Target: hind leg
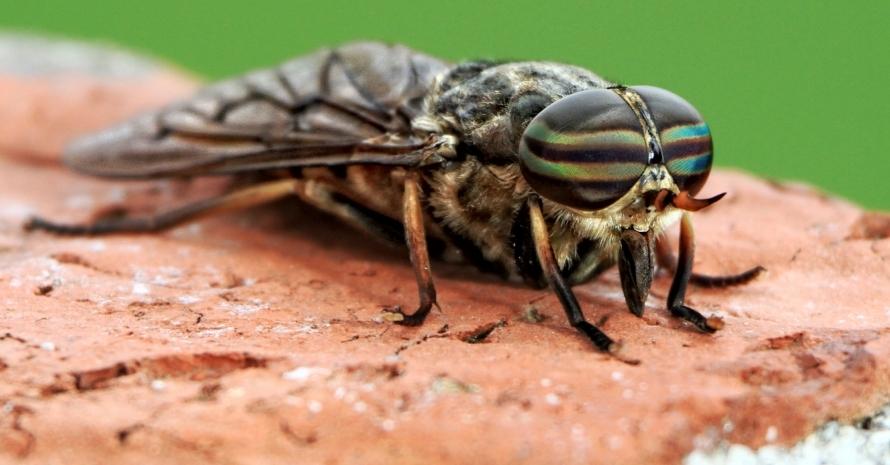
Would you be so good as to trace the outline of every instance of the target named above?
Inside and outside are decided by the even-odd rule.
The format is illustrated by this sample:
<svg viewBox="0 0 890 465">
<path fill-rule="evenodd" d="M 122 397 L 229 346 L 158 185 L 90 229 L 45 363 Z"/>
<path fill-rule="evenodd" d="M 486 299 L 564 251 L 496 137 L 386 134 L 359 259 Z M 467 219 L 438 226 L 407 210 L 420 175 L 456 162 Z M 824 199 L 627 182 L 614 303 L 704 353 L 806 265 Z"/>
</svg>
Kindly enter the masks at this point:
<svg viewBox="0 0 890 465">
<path fill-rule="evenodd" d="M 689 282 L 696 285 L 704 287 L 725 287 L 744 284 L 754 279 L 766 269 L 761 266 L 756 266 L 739 274 L 729 275 L 723 275 L 715 276 L 699 274 L 691 272 L 689 278 Z M 677 272 L 678 262 L 666 239 L 664 237 L 657 239 L 656 248 L 656 258 L 658 265 L 673 274 Z"/>
<path fill-rule="evenodd" d="M 300 181 L 293 179 L 286 179 L 267 182 L 241 188 L 229 193 L 195 202 L 172 210 L 145 217 L 117 217 L 100 219 L 92 223 L 84 224 L 69 224 L 56 222 L 39 217 L 31 217 L 23 227 L 27 230 L 40 230 L 63 235 L 98 235 L 128 232 L 132 233 L 155 232 L 165 230 L 204 217 L 225 212 L 244 209 L 268 203 L 293 194 Z"/>
</svg>

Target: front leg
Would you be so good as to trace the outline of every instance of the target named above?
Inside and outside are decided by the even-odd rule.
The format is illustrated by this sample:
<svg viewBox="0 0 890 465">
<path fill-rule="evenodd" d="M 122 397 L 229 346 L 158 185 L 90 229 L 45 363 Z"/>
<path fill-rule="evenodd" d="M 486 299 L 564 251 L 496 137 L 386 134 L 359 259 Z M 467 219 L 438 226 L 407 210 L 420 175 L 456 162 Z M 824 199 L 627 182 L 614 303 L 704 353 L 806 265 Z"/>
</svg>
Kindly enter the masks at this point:
<svg viewBox="0 0 890 465">
<path fill-rule="evenodd" d="M 708 333 L 712 333 L 722 328 L 724 324 L 721 318 L 714 316 L 705 318 L 701 313 L 684 305 L 686 288 L 692 274 L 692 267 L 694 256 L 694 232 L 690 215 L 684 212 L 681 220 L 680 231 L 679 260 L 677 260 L 674 278 L 668 295 L 667 306 L 672 315 L 688 321 L 701 331 Z"/>
<path fill-rule="evenodd" d="M 407 315 L 398 310 L 394 312 L 397 316 L 395 323 L 410 326 L 416 326 L 422 324 L 432 307 L 437 304 L 435 287 L 433 281 L 425 234 L 420 182 L 420 174 L 416 171 L 408 171 L 405 178 L 403 198 L 403 219 L 406 243 L 409 249 L 410 257 L 417 281 L 420 304 L 414 313 Z"/>
<path fill-rule="evenodd" d="M 531 232 L 537 258 L 546 279 L 550 286 L 556 293 L 565 311 L 570 324 L 581 332 L 600 350 L 611 354 L 628 363 L 638 363 L 638 361 L 623 358 L 619 355 L 621 346 L 596 327 L 585 319 L 578 302 L 572 291 L 560 271 L 553 252 L 546 223 L 544 219 L 540 200 L 536 197 L 528 199 L 528 209 L 530 218 Z"/>
</svg>

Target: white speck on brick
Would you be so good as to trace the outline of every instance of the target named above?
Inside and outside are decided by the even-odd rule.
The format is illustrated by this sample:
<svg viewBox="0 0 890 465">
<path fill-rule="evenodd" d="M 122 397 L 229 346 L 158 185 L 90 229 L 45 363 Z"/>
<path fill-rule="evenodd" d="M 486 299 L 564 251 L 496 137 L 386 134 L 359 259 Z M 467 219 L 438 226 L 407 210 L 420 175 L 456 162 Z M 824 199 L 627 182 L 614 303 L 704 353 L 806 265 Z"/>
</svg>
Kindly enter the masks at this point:
<svg viewBox="0 0 890 465">
<path fill-rule="evenodd" d="M 211 337 L 215 338 L 234 332 L 234 328 L 230 327 L 219 327 L 217 328 L 211 328 L 203 330 L 197 333 L 198 336 L 203 337 Z"/>
<path fill-rule="evenodd" d="M 65 201 L 65 206 L 70 209 L 77 210 L 85 210 L 94 208 L 95 202 L 92 196 L 88 194 L 75 194 L 67 197 Z"/>
<path fill-rule="evenodd" d="M 151 281 L 153 284 L 160 285 L 168 285 L 173 283 L 179 280 L 183 275 L 183 271 L 175 267 L 164 266 L 159 269 L 159 273 L 154 276 Z"/>
<path fill-rule="evenodd" d="M 105 202 L 110 203 L 119 203 L 125 200 L 127 195 L 125 189 L 118 187 L 113 187 L 106 190 L 105 195 Z"/>
<path fill-rule="evenodd" d="M 187 305 L 193 304 L 198 302 L 201 301 L 201 298 L 197 296 L 191 295 L 182 295 L 177 298 L 178 302 L 182 304 Z"/>
<path fill-rule="evenodd" d="M 152 390 L 157 391 L 163 391 L 166 387 L 166 382 L 160 379 L 156 379 L 151 381 L 150 386 Z"/>
<path fill-rule="evenodd" d="M 545 402 L 550 405 L 555 406 L 560 405 L 561 401 L 561 400 L 557 394 L 553 393 L 549 393 L 545 395 Z"/>
<path fill-rule="evenodd" d="M 305 323 L 298 326 L 294 331 L 301 334 L 310 334 L 317 333 L 318 329 L 317 325 Z"/>
<path fill-rule="evenodd" d="M 231 304 L 225 301 L 221 306 L 222 308 L 237 316 L 251 315 L 269 308 L 269 305 L 257 299 L 254 299 L 247 303 Z"/>
<path fill-rule="evenodd" d="M 48 351 L 55 351 L 56 347 L 54 343 L 50 341 L 45 341 L 40 344 L 40 348 L 43 350 Z"/>
<path fill-rule="evenodd" d="M 725 420 L 723 423 L 722 428 L 723 432 L 729 434 L 727 433 L 731 433 L 734 429 L 734 425 L 733 422 L 729 420 Z"/>
<path fill-rule="evenodd" d="M 774 426 L 769 426 L 767 429 L 765 436 L 765 440 L 768 442 L 774 442 L 778 437 L 778 429 Z"/>
<path fill-rule="evenodd" d="M 316 400 L 311 400 L 308 404 L 308 408 L 310 412 L 314 413 L 318 413 L 322 411 L 323 407 L 322 403 Z"/>
<path fill-rule="evenodd" d="M 8 204 L 6 203 L 0 207 L 0 216 L 16 221 L 21 221 L 34 215 L 34 209 L 30 206 L 19 203 L 14 203 Z"/>
<path fill-rule="evenodd" d="M 330 370 L 323 367 L 317 367 L 301 366 L 282 374 L 283 379 L 291 381 L 305 381 L 314 376 L 324 376 L 330 374 Z"/>
<path fill-rule="evenodd" d="M 619 371 L 613 371 L 611 374 L 611 376 L 612 380 L 617 381 L 619 381 L 623 379 L 623 373 Z"/>
<path fill-rule="evenodd" d="M 134 282 L 132 286 L 131 293 L 135 295 L 147 295 L 151 293 L 151 287 L 147 284 L 140 282 Z"/>
<path fill-rule="evenodd" d="M 92 240 L 94 241 L 90 241 L 87 247 L 91 252 L 101 252 L 106 250 L 107 248 L 105 242 L 97 240 Z"/>
</svg>

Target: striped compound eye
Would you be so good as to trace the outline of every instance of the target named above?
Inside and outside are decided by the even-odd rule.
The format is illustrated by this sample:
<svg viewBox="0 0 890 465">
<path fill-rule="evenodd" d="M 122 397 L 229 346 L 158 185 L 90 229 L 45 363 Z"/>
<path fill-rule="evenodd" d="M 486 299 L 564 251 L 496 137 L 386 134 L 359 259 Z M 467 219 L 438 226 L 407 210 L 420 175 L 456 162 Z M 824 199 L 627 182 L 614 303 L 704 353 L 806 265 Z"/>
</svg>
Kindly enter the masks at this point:
<svg viewBox="0 0 890 465">
<path fill-rule="evenodd" d="M 706 182 L 712 165 L 712 142 L 709 129 L 696 109 L 682 98 L 663 89 L 649 86 L 636 86 L 630 88 L 641 96 L 646 104 L 658 131 L 665 165 L 681 191 L 687 191 L 691 195 L 698 193 Z"/>
<path fill-rule="evenodd" d="M 631 108 L 618 94 L 608 89 L 595 89 L 572 94 L 547 106 L 529 123 L 520 142 L 519 155 L 521 170 L 529 185 L 539 194 L 557 203 L 584 210 L 598 210 L 610 205 L 623 196 L 634 186 L 646 168 L 649 152 L 640 122 Z"/>
</svg>

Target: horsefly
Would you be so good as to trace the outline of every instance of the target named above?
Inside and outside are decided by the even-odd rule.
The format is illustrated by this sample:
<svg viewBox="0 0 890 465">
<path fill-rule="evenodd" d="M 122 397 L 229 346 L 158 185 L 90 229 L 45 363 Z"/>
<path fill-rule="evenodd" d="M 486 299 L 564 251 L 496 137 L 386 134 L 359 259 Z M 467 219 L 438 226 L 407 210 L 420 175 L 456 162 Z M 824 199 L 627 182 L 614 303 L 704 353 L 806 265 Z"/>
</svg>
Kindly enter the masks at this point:
<svg viewBox="0 0 890 465">
<path fill-rule="evenodd" d="M 579 67 L 546 62 L 511 62 L 471 61 L 453 65 L 401 46 L 356 43 L 320 52 L 204 88 L 188 99 L 73 143 L 63 156 L 66 163 L 80 173 L 112 178 L 152 178 L 263 173 L 265 180 L 235 189 L 223 195 L 146 218 L 114 217 L 83 225 L 67 225 L 32 217 L 26 227 L 62 234 L 84 235 L 165 230 L 211 212 L 247 207 L 293 196 L 364 232 L 407 247 L 418 283 L 419 305 L 412 313 L 392 309 L 388 317 L 399 325 L 420 325 L 437 302 L 429 257 L 460 260 L 511 279 L 554 289 L 570 323 L 601 350 L 620 357 L 620 345 L 585 319 L 571 286 L 589 281 L 616 263 L 626 304 L 633 314 L 642 316 L 656 263 L 674 273 L 666 305 L 671 314 L 710 334 L 724 326 L 720 317 L 706 317 L 683 303 L 688 282 L 722 287 L 749 282 L 763 270 L 760 266 L 732 276 L 706 276 L 692 273 L 694 244 L 690 213 L 711 205 L 724 195 L 697 199 L 713 164 L 710 129 L 696 110 L 679 96 L 657 87 L 617 85 Z M 680 219 L 679 258 L 674 256 L 662 234 L 667 225 Z"/>
</svg>

